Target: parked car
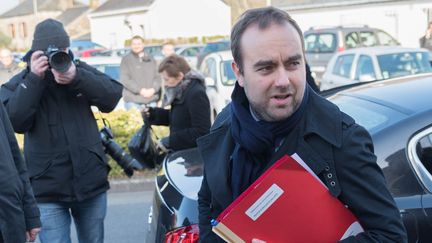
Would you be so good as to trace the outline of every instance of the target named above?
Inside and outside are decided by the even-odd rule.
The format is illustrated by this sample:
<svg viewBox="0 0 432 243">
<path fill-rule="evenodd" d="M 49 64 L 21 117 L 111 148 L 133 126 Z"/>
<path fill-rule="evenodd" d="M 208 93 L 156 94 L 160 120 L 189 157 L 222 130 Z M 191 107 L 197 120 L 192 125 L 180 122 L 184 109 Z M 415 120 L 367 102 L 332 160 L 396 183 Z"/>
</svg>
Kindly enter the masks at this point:
<svg viewBox="0 0 432 243">
<path fill-rule="evenodd" d="M 432 88 L 432 74 L 422 74 L 413 76 L 358 84 L 354 87 L 337 93 L 328 98 L 333 102 L 343 111 L 352 116 L 358 123 L 366 128 L 372 136 L 378 165 L 382 168 L 389 189 L 395 200 L 408 233 L 408 242 L 425 243 L 430 242 L 432 235 L 431 227 L 432 221 L 432 108 L 432 97 L 429 92 Z M 147 242 L 198 242 L 198 215 L 197 194 L 201 184 L 203 169 L 197 149 L 191 149 L 174 153 L 166 157 L 156 178 L 156 185 L 153 204 L 148 219 L 149 225 Z"/>
<path fill-rule="evenodd" d="M 384 31 L 379 29 L 366 26 L 349 27 L 347 26 L 336 26 L 338 27 L 316 28 L 311 28 L 304 33 L 306 59 L 311 68 L 312 73 L 318 85 L 329 61 L 334 54 L 351 48 L 390 45 L 399 45 L 399 42 L 393 37 Z"/>
<path fill-rule="evenodd" d="M 203 60 L 205 57 L 206 56 L 211 53 L 221 51 L 230 50 L 230 41 L 228 40 L 219 40 L 221 41 L 210 42 L 205 45 L 205 46 L 198 55 L 197 68 L 200 69 L 201 64 Z"/>
<path fill-rule="evenodd" d="M 99 52 L 93 54 L 92 56 L 98 56 L 115 57 L 123 57 L 129 53 L 130 52 L 130 48 L 117 48 L 119 49 L 114 49 L 106 50 Z"/>
<path fill-rule="evenodd" d="M 230 51 L 222 51 L 218 52 L 212 53 L 205 57 L 202 63 L 200 71 L 205 77 L 207 89 L 207 94 L 209 98 L 212 114 L 212 122 L 215 117 L 231 100 L 231 94 L 234 88 L 234 85 L 236 81 L 236 78 L 230 64 L 234 61 Z"/>
<path fill-rule="evenodd" d="M 70 44 L 70 49 L 74 54 L 76 57 L 80 57 L 79 52 L 86 50 L 92 49 L 95 50 L 102 50 L 106 49 L 105 47 L 97 43 L 93 42 L 89 40 L 72 40 Z"/>
<path fill-rule="evenodd" d="M 92 66 L 102 72 L 108 75 L 112 78 L 118 81 L 120 80 L 120 69 L 121 57 L 113 57 L 98 56 L 94 57 L 82 58 L 81 60 L 86 63 Z M 124 109 L 124 105 L 123 98 L 121 98 L 117 105 L 115 109 Z"/>
<path fill-rule="evenodd" d="M 328 64 L 326 71 L 320 84 L 320 89 L 324 90 L 352 83 L 392 78 L 397 77 L 421 73 L 431 72 L 432 70 L 429 60 L 429 53 L 426 49 L 416 48 L 404 48 L 397 46 L 391 47 L 380 47 L 358 48 L 345 51 L 334 55 Z"/>
<path fill-rule="evenodd" d="M 180 56 L 181 56 L 186 59 L 191 68 L 196 69 L 197 69 L 198 55 L 200 52 L 204 47 L 204 45 L 200 44 L 191 44 L 189 45 L 177 45 L 175 48 L 175 53 Z"/>
</svg>

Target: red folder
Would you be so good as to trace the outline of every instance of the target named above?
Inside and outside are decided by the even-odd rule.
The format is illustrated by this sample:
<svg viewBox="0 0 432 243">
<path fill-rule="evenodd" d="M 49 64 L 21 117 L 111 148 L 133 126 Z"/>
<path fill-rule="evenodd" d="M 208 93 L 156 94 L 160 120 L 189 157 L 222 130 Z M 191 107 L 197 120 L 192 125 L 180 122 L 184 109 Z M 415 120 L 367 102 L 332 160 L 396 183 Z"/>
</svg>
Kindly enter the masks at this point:
<svg viewBox="0 0 432 243">
<path fill-rule="evenodd" d="M 334 243 L 340 240 L 363 231 L 355 216 L 336 198 L 332 197 L 325 186 L 303 161 L 296 154 L 292 157 L 285 155 L 273 165 L 262 175 L 227 208 L 223 211 L 213 223 L 213 231 L 227 242 L 250 242 L 254 238 L 270 242 L 291 242 L 296 243 L 307 242 Z"/>
</svg>

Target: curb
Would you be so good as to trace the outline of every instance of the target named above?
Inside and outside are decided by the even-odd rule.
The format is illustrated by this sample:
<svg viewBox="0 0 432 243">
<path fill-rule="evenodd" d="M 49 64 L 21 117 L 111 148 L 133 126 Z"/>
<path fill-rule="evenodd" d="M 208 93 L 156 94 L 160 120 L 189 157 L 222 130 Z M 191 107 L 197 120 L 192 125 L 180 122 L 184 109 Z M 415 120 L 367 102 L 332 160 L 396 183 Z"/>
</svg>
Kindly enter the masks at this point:
<svg viewBox="0 0 432 243">
<path fill-rule="evenodd" d="M 115 193 L 120 192 L 124 192 L 145 191 L 152 191 L 154 188 L 155 184 L 154 177 L 139 177 L 135 178 L 136 177 L 129 179 L 112 179 L 108 182 L 110 182 L 110 190 L 107 192 Z"/>
</svg>

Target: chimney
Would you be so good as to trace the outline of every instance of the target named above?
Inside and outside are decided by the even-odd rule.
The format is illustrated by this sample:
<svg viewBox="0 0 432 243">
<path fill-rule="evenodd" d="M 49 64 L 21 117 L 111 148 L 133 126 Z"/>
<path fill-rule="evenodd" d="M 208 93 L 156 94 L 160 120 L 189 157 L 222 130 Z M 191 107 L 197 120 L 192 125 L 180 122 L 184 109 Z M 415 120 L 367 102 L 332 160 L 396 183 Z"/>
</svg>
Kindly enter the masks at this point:
<svg viewBox="0 0 432 243">
<path fill-rule="evenodd" d="M 99 7 L 99 0 L 90 0 L 89 5 L 90 9 L 95 9 Z"/>
</svg>

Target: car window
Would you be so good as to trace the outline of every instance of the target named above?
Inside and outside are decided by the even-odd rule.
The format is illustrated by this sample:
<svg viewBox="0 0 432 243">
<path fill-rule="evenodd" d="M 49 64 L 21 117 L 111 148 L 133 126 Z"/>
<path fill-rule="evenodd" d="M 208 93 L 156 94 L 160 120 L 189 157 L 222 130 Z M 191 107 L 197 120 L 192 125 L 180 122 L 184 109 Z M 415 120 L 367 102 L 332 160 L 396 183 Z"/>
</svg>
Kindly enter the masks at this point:
<svg viewBox="0 0 432 243">
<path fill-rule="evenodd" d="M 428 172 L 432 174 L 432 134 L 430 133 L 426 135 L 419 139 L 416 145 L 416 152 L 419 159 Z"/>
<path fill-rule="evenodd" d="M 212 78 L 215 81 L 217 81 L 216 67 L 216 63 L 214 59 L 213 58 L 209 58 L 205 60 L 204 66 L 203 71 L 202 71 L 205 76 L 208 77 Z"/>
<path fill-rule="evenodd" d="M 374 46 L 378 45 L 378 42 L 373 32 L 369 31 L 361 31 L 360 34 L 360 38 L 362 45 L 367 47 Z"/>
<path fill-rule="evenodd" d="M 357 98 L 348 96 L 342 94 L 330 97 L 329 100 L 338 106 L 340 110 L 346 113 L 352 117 L 358 124 L 364 127 L 371 133 L 377 132 L 378 131 L 393 124 L 406 117 L 404 114 L 379 104 L 362 99 Z"/>
<path fill-rule="evenodd" d="M 350 78 L 351 69 L 353 62 L 354 58 L 354 54 L 349 54 L 345 55 L 342 55 L 338 57 L 336 59 L 334 67 L 332 71 L 332 74 L 345 77 L 348 78 Z"/>
<path fill-rule="evenodd" d="M 232 61 L 230 59 L 229 61 L 225 61 L 221 62 L 221 70 L 222 84 L 226 86 L 232 86 L 235 84 L 236 78 L 232 69 L 231 65 Z"/>
<path fill-rule="evenodd" d="M 198 47 L 189 47 L 191 48 L 186 48 L 186 49 L 182 51 L 180 55 L 185 56 L 189 56 L 187 57 L 193 56 L 197 56 L 200 51 L 200 48 Z"/>
<path fill-rule="evenodd" d="M 106 74 L 112 78 L 116 80 L 119 80 L 119 71 L 120 67 L 119 64 L 101 64 L 97 65 L 91 65 L 101 72 L 105 73 Z"/>
<path fill-rule="evenodd" d="M 334 52 L 336 49 L 337 41 L 335 35 L 336 34 L 328 33 L 313 33 L 315 34 L 310 34 L 306 35 L 305 40 L 305 52 L 321 53 L 325 53 Z"/>
<path fill-rule="evenodd" d="M 401 53 L 396 53 L 376 56 L 381 70 L 383 78 L 387 79 L 388 78 L 396 77 L 427 72 L 431 72 L 432 70 L 431 66 L 429 62 L 429 54 L 426 52 L 405 52 Z"/>
<path fill-rule="evenodd" d="M 358 33 L 356 32 L 350 32 L 352 33 L 348 33 L 345 38 L 345 45 L 347 49 L 354 48 L 358 46 L 360 42 L 359 39 Z"/>
<path fill-rule="evenodd" d="M 371 57 L 366 55 L 360 55 L 355 73 L 355 80 L 364 81 L 369 81 L 376 80 L 376 77 L 373 65 L 373 62 Z"/>
<path fill-rule="evenodd" d="M 382 31 L 378 30 L 376 33 L 377 36 L 379 41 L 380 45 L 397 45 L 398 43 L 395 39 L 388 34 Z"/>
</svg>

